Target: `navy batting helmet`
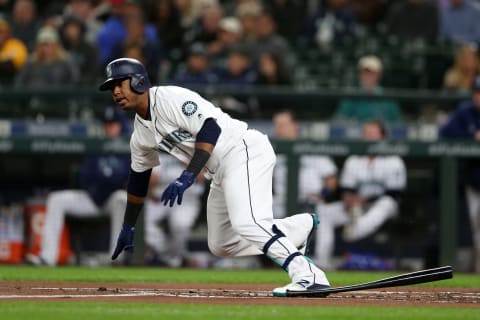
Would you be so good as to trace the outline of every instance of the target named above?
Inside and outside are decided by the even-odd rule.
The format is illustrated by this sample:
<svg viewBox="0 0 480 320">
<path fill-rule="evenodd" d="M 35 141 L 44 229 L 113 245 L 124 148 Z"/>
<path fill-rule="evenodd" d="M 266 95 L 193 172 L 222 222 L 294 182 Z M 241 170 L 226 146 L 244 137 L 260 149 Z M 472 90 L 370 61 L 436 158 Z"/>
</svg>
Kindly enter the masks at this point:
<svg viewBox="0 0 480 320">
<path fill-rule="evenodd" d="M 112 87 L 113 81 L 123 79 L 130 78 L 130 85 L 132 90 L 137 93 L 143 93 L 150 87 L 150 83 L 147 72 L 143 64 L 136 59 L 128 58 L 120 58 L 110 62 L 106 67 L 106 73 L 107 79 L 101 84 L 99 88 L 101 91 L 110 90 Z"/>
</svg>

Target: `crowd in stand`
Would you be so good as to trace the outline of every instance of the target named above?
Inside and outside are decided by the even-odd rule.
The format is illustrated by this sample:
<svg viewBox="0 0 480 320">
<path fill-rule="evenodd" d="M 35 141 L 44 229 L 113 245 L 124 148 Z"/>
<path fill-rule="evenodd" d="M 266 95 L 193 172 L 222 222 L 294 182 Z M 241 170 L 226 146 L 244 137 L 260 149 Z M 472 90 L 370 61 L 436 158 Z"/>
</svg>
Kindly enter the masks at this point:
<svg viewBox="0 0 480 320">
<path fill-rule="evenodd" d="M 452 57 L 452 69 L 445 74 L 444 88 L 460 92 L 469 88 L 472 80 L 479 67 L 477 46 L 480 42 L 480 3 L 476 0 L 419 0 L 397 1 L 371 0 L 367 1 L 333 0 L 302 1 L 296 0 L 72 0 L 66 1 L 2 0 L 0 4 L 0 77 L 2 86 L 34 87 L 71 86 L 75 85 L 94 87 L 101 76 L 105 65 L 113 59 L 124 56 L 137 58 L 145 64 L 153 82 L 172 82 L 182 85 L 222 84 L 240 86 L 267 85 L 291 85 L 294 80 L 292 76 L 296 66 L 302 63 L 295 53 L 304 48 L 319 48 L 332 47 L 340 51 L 343 44 L 355 42 L 371 30 L 384 30 L 384 34 L 395 37 L 406 43 L 420 39 L 432 44 L 439 39 L 460 44 L 457 60 Z"/>
</svg>

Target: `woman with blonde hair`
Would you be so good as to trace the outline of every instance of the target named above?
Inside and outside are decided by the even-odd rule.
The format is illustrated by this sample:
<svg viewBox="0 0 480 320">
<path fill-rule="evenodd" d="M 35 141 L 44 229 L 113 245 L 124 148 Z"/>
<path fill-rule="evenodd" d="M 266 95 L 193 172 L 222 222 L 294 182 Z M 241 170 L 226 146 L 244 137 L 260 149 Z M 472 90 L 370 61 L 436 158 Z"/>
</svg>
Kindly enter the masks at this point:
<svg viewBox="0 0 480 320">
<path fill-rule="evenodd" d="M 449 91 L 459 93 L 463 93 L 467 94 L 470 93 L 475 76 L 480 73 L 480 63 L 478 55 L 478 47 L 474 44 L 465 44 L 458 49 L 455 58 L 454 65 L 449 69 L 447 71 L 444 77 L 444 88 Z"/>
</svg>

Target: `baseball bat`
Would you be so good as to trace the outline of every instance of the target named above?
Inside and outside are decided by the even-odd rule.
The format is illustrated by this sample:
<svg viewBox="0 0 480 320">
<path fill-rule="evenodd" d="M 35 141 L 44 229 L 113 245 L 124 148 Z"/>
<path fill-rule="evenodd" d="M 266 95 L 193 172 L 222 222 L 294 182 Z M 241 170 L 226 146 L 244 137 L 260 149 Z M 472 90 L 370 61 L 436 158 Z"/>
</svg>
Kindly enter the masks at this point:
<svg viewBox="0 0 480 320">
<path fill-rule="evenodd" d="M 453 270 L 451 266 L 444 266 L 436 268 L 417 271 L 403 274 L 360 284 L 316 290 L 314 291 L 287 291 L 287 297 L 325 297 L 333 293 L 337 293 L 353 291 L 365 290 L 401 286 L 411 285 L 448 279 L 453 278 Z"/>
</svg>

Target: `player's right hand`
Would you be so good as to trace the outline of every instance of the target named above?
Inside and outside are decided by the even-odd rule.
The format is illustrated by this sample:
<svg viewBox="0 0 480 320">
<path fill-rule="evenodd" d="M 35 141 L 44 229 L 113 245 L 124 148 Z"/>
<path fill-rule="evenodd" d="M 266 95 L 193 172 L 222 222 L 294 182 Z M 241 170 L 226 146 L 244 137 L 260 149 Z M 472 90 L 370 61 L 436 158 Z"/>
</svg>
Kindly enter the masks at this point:
<svg viewBox="0 0 480 320">
<path fill-rule="evenodd" d="M 122 228 L 118 238 L 116 246 L 111 258 L 113 260 L 115 260 L 122 251 L 131 252 L 133 252 L 134 248 L 134 243 L 133 245 L 135 227 L 131 226 L 125 226 L 125 224 Z"/>
</svg>

